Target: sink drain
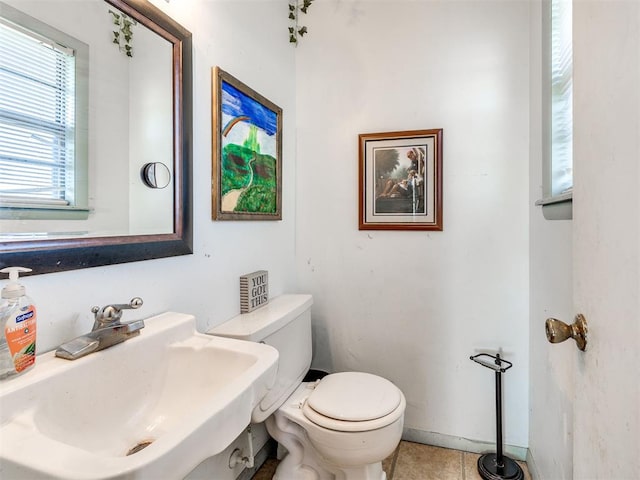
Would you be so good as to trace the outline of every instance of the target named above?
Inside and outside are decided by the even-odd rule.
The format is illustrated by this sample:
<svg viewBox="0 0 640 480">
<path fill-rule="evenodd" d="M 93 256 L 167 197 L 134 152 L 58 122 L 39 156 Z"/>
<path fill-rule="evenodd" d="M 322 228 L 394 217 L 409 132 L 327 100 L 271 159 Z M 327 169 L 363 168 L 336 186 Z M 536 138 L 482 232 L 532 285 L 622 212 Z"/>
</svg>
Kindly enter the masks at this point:
<svg viewBox="0 0 640 480">
<path fill-rule="evenodd" d="M 129 456 L 139 452 L 148 446 L 153 443 L 153 440 L 147 440 L 138 443 L 127 452 L 126 456 Z"/>
</svg>

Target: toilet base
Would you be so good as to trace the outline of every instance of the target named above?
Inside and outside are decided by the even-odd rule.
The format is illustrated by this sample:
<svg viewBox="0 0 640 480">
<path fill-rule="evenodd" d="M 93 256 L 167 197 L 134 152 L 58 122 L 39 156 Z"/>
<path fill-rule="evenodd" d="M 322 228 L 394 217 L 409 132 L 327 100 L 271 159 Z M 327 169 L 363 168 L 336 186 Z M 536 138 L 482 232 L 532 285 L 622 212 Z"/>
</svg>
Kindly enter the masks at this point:
<svg viewBox="0 0 640 480">
<path fill-rule="evenodd" d="M 338 466 L 322 458 L 311 444 L 306 433 L 303 428 L 283 415 L 273 414 L 266 421 L 267 431 L 279 444 L 279 448 L 284 447 L 287 452 L 281 460 L 276 470 L 273 480 L 387 480 L 386 474 L 383 470 L 381 461 L 369 464 L 342 466 Z"/>
<path fill-rule="evenodd" d="M 273 480 L 289 480 L 293 479 L 298 480 L 387 480 L 386 474 L 382 469 L 381 462 L 356 468 L 351 468 L 347 469 L 343 468 L 333 471 L 325 469 L 317 464 L 313 467 L 309 465 L 297 464 L 293 461 L 290 465 L 287 461 L 288 453 L 277 467 Z"/>
</svg>

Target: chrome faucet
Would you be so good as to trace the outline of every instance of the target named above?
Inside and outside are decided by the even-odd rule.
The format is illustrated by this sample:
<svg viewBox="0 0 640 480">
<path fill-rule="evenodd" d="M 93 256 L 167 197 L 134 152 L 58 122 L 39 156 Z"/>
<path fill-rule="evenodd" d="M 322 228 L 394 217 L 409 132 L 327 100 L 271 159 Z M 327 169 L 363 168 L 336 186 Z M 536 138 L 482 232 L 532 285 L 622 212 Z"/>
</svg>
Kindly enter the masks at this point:
<svg viewBox="0 0 640 480">
<path fill-rule="evenodd" d="M 85 335 L 80 336 L 59 346 L 55 353 L 57 357 L 72 360 L 85 356 L 93 352 L 101 350 L 122 342 L 138 335 L 144 326 L 144 320 L 137 320 L 126 323 L 121 323 L 122 311 L 126 309 L 136 309 L 142 306 L 143 302 L 141 298 L 135 297 L 127 304 L 115 304 L 102 307 L 94 306 L 91 310 L 94 315 L 94 324 L 91 332 Z"/>
</svg>

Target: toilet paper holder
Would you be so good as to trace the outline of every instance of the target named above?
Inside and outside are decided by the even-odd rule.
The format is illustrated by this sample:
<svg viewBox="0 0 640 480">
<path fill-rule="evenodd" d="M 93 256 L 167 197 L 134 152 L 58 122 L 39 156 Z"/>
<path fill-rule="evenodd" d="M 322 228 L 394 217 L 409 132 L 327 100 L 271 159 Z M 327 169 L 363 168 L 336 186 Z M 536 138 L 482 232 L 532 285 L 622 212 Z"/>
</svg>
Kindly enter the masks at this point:
<svg viewBox="0 0 640 480">
<path fill-rule="evenodd" d="M 496 453 L 489 453 L 482 455 L 478 458 L 477 465 L 478 472 L 483 480 L 524 480 L 524 474 L 521 467 L 514 460 L 503 454 L 502 419 L 502 374 L 512 367 L 512 363 L 501 358 L 500 354 L 493 355 L 486 353 L 481 353 L 470 357 L 471 360 L 495 372 L 496 412 Z M 486 360 L 486 358 L 491 358 L 493 362 Z"/>
</svg>

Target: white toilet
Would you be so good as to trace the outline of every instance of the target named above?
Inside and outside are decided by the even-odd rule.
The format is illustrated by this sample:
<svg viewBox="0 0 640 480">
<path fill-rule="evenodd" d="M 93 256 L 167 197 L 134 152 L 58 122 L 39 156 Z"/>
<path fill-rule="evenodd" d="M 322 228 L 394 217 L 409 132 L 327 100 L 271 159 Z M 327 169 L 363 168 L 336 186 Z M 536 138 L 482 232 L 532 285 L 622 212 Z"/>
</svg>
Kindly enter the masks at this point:
<svg viewBox="0 0 640 480">
<path fill-rule="evenodd" d="M 311 364 L 312 349 L 310 308 L 313 302 L 311 295 L 283 295 L 273 299 L 265 306 L 246 314 L 242 314 L 210 330 L 210 334 L 266 343 L 279 350 L 278 373 L 275 383 L 252 413 L 252 423 L 266 422 L 267 430 L 288 452 L 279 464 L 274 480 L 386 480 L 381 462 L 394 451 L 401 438 L 406 402 L 403 393 L 391 382 L 378 376 L 359 372 L 346 372 L 331 374 L 315 382 L 302 382 Z"/>
</svg>

